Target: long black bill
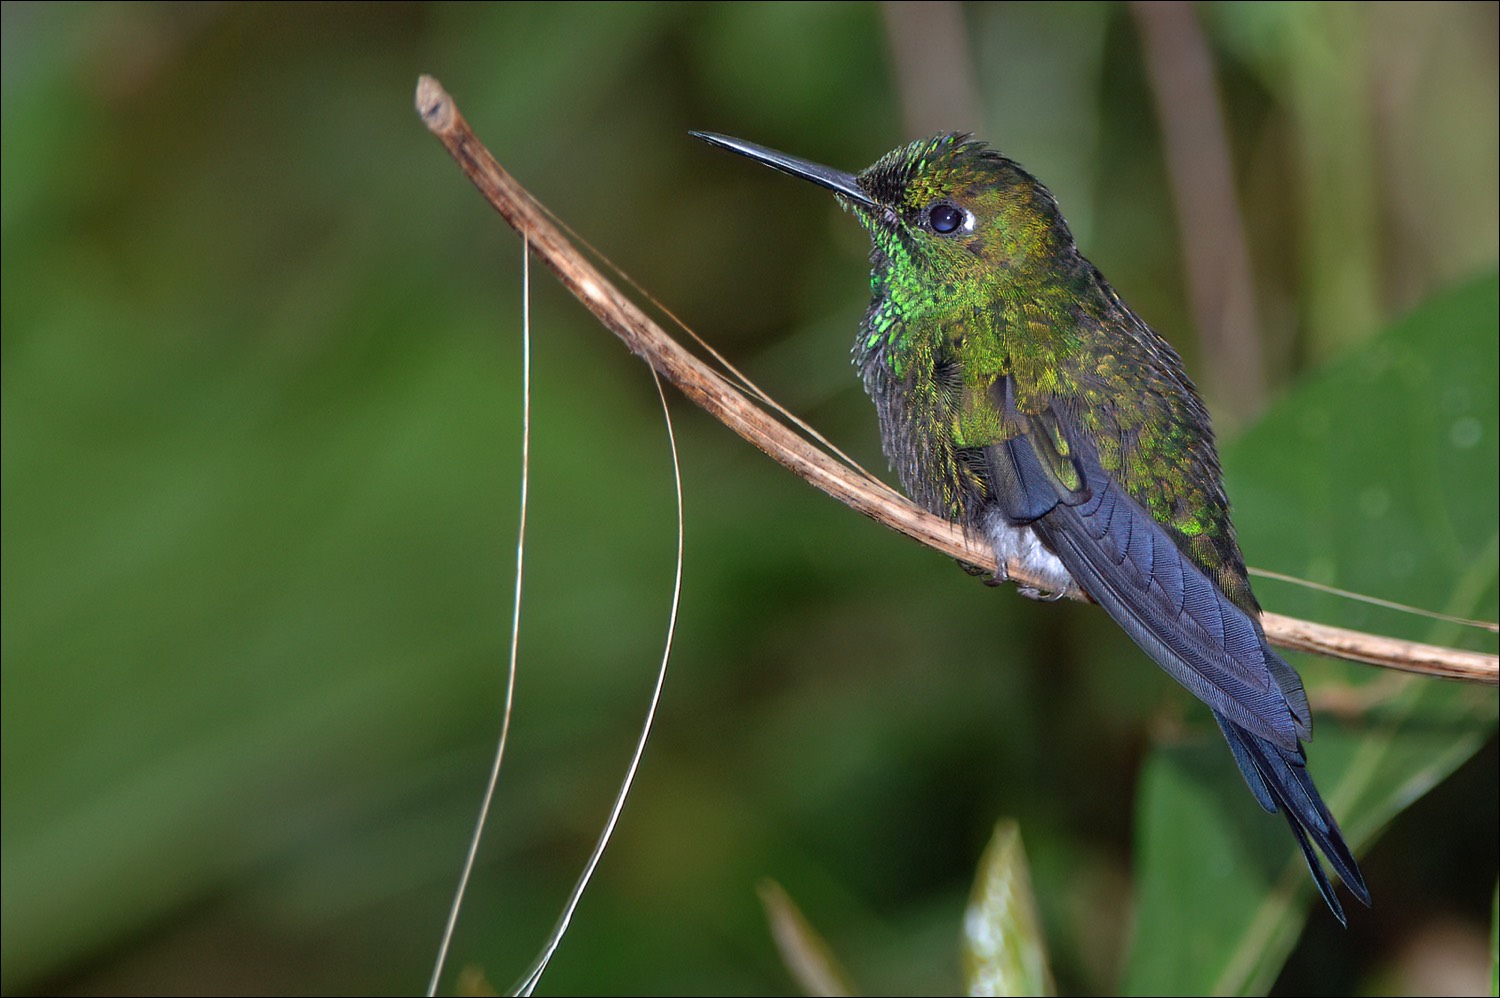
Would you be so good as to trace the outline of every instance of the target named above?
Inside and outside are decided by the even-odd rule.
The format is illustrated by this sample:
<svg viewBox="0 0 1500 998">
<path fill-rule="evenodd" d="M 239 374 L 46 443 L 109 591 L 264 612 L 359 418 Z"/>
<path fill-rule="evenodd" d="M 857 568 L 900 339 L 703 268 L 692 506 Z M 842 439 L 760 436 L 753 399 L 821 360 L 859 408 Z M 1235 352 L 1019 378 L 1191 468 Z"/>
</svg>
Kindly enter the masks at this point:
<svg viewBox="0 0 1500 998">
<path fill-rule="evenodd" d="M 877 203 L 859 186 L 857 179 L 853 174 L 837 170 L 738 139 L 714 133 L 691 131 L 690 134 L 711 144 L 752 159 L 786 174 L 816 183 L 857 204 L 867 207 L 877 207 Z"/>
</svg>

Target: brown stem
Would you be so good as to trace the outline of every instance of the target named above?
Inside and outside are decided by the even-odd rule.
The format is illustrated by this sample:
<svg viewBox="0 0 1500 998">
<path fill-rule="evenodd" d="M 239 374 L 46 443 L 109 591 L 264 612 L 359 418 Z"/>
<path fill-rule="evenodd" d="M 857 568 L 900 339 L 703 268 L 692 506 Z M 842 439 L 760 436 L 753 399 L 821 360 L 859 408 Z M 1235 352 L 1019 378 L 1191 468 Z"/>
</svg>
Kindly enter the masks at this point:
<svg viewBox="0 0 1500 998">
<path fill-rule="evenodd" d="M 939 131 L 977 131 L 983 123 L 982 107 L 963 9 L 955 0 L 913 2 L 909 0 L 887 0 L 881 7 L 904 123 L 912 134 L 932 134 Z"/>
<path fill-rule="evenodd" d="M 561 233 L 530 194 L 506 173 L 470 129 L 451 98 L 434 78 L 422 75 L 416 90 L 416 109 L 428 128 L 438 137 L 475 186 L 511 227 L 526 235 L 533 251 L 556 273 L 564 286 L 633 351 L 695 403 L 774 459 L 832 497 L 884 525 L 942 553 L 993 572 L 997 565 L 987 545 L 974 543 L 959 526 L 921 510 L 894 490 L 844 465 L 794 432 L 666 333 L 608 281 Z M 1267 637 L 1278 646 L 1404 670 L 1492 684 L 1500 677 L 1498 656 L 1420 644 L 1268 614 L 1263 619 Z M 1013 563 L 1007 568 L 1011 579 L 1041 588 L 1041 582 Z"/>
<path fill-rule="evenodd" d="M 1141 34 L 1145 67 L 1155 95 L 1178 224 L 1188 293 L 1211 388 L 1239 424 L 1253 416 L 1265 402 L 1265 386 L 1254 305 L 1253 283 L 1247 241 L 1239 212 L 1228 141 L 1210 49 L 1191 3 L 1134 2 L 1130 6 Z"/>
</svg>

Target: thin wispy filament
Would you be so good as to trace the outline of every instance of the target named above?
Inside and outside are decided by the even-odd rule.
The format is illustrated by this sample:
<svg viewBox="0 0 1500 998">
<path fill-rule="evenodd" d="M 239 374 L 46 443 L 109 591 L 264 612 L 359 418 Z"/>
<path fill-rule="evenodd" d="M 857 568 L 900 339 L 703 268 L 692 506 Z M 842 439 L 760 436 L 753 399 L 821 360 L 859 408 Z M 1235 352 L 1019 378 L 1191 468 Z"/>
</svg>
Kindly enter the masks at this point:
<svg viewBox="0 0 1500 998">
<path fill-rule="evenodd" d="M 523 403 L 519 519 L 518 523 L 511 637 L 500 733 L 494 758 L 479 812 L 445 927 L 427 992 L 429 998 L 435 995 L 451 944 L 466 889 L 470 881 L 477 854 L 500 774 L 512 716 L 517 669 L 529 482 L 531 390 L 530 271 L 530 243 L 523 232 L 523 328 L 522 397 Z"/>
</svg>

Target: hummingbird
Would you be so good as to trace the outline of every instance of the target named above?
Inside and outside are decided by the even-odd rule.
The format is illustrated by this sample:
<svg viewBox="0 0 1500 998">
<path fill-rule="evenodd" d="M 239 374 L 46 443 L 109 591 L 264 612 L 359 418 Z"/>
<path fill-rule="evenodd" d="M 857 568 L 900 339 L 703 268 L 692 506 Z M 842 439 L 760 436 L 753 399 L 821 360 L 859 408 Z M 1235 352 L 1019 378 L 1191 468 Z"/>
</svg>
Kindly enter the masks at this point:
<svg viewBox="0 0 1500 998">
<path fill-rule="evenodd" d="M 1298 673 L 1269 646 L 1233 527 L 1209 415 L 1174 348 L 1130 308 L 1079 249 L 1052 193 L 1022 167 L 964 133 L 942 134 L 896 148 L 857 176 L 721 134 L 693 132 L 694 137 L 830 190 L 871 237 L 872 295 L 853 346 L 853 362 L 877 411 L 884 453 L 912 501 L 988 541 L 998 561 L 997 585 L 1015 565 L 1028 597 L 1053 600 L 1082 590 L 1161 667 L 1209 707 L 1254 798 L 1267 812 L 1283 814 L 1325 903 L 1342 924 L 1347 919 L 1318 851 L 1353 895 L 1368 907 L 1370 894 L 1343 835 L 1311 779 L 1302 742 L 1311 738 L 1311 711 Z"/>
</svg>

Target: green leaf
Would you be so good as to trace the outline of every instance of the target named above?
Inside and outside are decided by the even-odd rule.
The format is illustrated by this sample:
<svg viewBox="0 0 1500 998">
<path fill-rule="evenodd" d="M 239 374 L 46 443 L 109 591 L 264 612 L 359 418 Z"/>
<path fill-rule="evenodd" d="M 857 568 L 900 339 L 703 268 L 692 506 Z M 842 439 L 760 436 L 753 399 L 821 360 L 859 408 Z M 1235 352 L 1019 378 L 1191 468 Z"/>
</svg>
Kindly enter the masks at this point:
<svg viewBox="0 0 1500 998">
<path fill-rule="evenodd" d="M 999 822 L 984 854 L 964 921 L 963 954 L 968 995 L 1049 995 L 1055 992 L 1028 867 L 1017 823 L 1008 820 Z"/>
<path fill-rule="evenodd" d="M 1434 300 L 1353 356 L 1310 379 L 1225 454 L 1243 545 L 1252 563 L 1358 591 L 1465 616 L 1494 619 L 1497 610 L 1496 279 L 1492 276 Z M 1176 742 L 1159 746 L 1147 763 L 1137 803 L 1138 920 L 1124 982 L 1125 993 L 1258 994 L 1269 990 L 1298 937 L 1314 895 L 1309 877 L 1280 816 L 1261 814 L 1244 787 L 1215 731 L 1201 723 Z M 1383 826 L 1472 755 L 1496 726 L 1496 700 L 1492 689 L 1381 671 L 1361 665 L 1306 659 L 1299 662 L 1319 725 L 1308 756 L 1319 787 L 1356 851 L 1370 842 Z M 1257 585 L 1263 604 L 1316 620 L 1439 643 L 1493 649 L 1493 639 L 1459 627 L 1265 583 Z M 1381 884 L 1370 883 L 1375 905 L 1381 904 Z"/>
</svg>

